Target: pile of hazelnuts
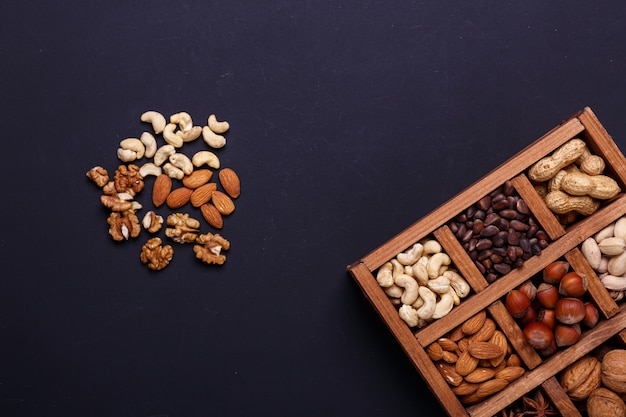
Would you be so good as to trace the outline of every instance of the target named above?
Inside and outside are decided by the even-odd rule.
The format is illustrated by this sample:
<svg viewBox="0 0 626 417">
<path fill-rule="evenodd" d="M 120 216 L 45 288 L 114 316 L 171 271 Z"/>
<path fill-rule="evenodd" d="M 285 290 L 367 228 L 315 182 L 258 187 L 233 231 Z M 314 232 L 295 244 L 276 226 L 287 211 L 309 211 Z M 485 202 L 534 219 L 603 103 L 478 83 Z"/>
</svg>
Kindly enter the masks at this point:
<svg viewBox="0 0 626 417">
<path fill-rule="evenodd" d="M 553 354 L 560 348 L 570 346 L 579 341 L 583 328 L 589 329 L 596 326 L 599 320 L 599 311 L 596 305 L 586 297 L 588 285 L 586 276 L 570 270 L 569 262 L 558 260 L 550 264 L 539 274 L 535 280 L 530 279 L 511 291 L 506 295 L 505 302 L 506 309 L 516 320 L 522 329 L 525 340 L 531 346 L 543 357 L 547 357 Z"/>
</svg>

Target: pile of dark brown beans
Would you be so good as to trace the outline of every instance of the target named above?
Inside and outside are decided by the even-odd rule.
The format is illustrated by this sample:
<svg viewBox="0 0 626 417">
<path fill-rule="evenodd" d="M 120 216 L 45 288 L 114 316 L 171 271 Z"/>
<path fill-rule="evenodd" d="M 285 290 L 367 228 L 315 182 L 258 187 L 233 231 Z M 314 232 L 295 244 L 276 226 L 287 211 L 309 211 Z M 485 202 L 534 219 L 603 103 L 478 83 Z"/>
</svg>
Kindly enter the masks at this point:
<svg viewBox="0 0 626 417">
<path fill-rule="evenodd" d="M 524 261 L 535 255 L 539 255 L 548 245 L 549 239 L 547 235 L 532 216 L 526 203 L 516 192 L 513 185 L 509 180 L 504 184 L 465 210 L 448 223 L 448 226 L 458 239 L 486 280 L 490 283 L 507 274 L 513 269 L 522 266 Z"/>
</svg>

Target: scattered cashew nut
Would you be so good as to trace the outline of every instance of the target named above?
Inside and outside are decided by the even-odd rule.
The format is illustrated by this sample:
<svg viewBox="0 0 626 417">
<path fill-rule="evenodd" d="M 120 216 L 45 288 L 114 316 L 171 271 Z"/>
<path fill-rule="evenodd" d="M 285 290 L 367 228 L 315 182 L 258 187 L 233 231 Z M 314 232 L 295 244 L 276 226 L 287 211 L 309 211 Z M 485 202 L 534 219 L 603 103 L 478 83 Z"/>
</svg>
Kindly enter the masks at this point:
<svg viewBox="0 0 626 417">
<path fill-rule="evenodd" d="M 195 140 L 201 136 L 202 132 L 202 128 L 199 126 L 193 126 L 193 127 L 187 130 L 180 130 L 176 132 L 176 135 L 180 137 L 183 141 L 184 142 L 191 142 Z"/>
<path fill-rule="evenodd" d="M 143 132 L 140 138 L 141 143 L 145 146 L 145 152 L 144 156 L 147 158 L 152 158 L 155 154 L 157 149 L 157 145 L 156 140 L 152 134 L 148 132 Z"/>
<path fill-rule="evenodd" d="M 162 133 L 166 125 L 166 120 L 164 116 L 160 113 L 155 111 L 146 111 L 141 116 L 141 121 L 144 122 L 151 123 L 153 129 L 156 134 Z"/>
<path fill-rule="evenodd" d="M 433 279 L 439 276 L 441 267 L 444 266 L 450 265 L 451 261 L 450 257 L 444 252 L 440 252 L 432 255 L 428 262 L 427 269 L 429 278 Z"/>
<path fill-rule="evenodd" d="M 424 300 L 424 304 L 419 308 L 417 312 L 419 317 L 425 320 L 430 320 L 434 314 L 437 302 L 435 293 L 428 288 L 421 285 L 418 290 L 419 296 L 421 298 Z"/>
<path fill-rule="evenodd" d="M 177 125 L 172 123 L 168 123 L 165 127 L 163 131 L 163 137 L 166 142 L 176 148 L 179 148 L 183 146 L 183 138 L 178 135 L 175 132 Z"/>
<path fill-rule="evenodd" d="M 454 306 L 454 299 L 451 293 L 447 291 L 447 293 L 441 295 L 440 300 L 436 303 L 432 318 L 433 319 L 438 319 L 443 317 L 451 311 Z"/>
<path fill-rule="evenodd" d="M 226 121 L 218 121 L 215 115 L 216 114 L 211 114 L 208 118 L 208 126 L 214 133 L 221 134 L 226 132 L 229 128 L 229 123 Z"/>
<path fill-rule="evenodd" d="M 166 174 L 171 178 L 182 180 L 185 174 L 184 173 L 181 169 L 173 165 L 173 164 L 169 162 L 165 164 L 164 164 L 162 168 L 164 174 L 165 173 Z"/>
<path fill-rule="evenodd" d="M 169 162 L 176 167 L 182 170 L 182 171 L 186 176 L 192 173 L 194 169 L 194 166 L 189 158 L 185 155 L 181 153 L 173 153 L 169 158 Z"/>
<path fill-rule="evenodd" d="M 225 146 L 226 140 L 224 136 L 215 133 L 207 126 L 202 127 L 202 133 L 203 139 L 210 147 L 215 148 L 221 148 Z"/>
<path fill-rule="evenodd" d="M 136 160 L 137 158 L 137 154 L 136 152 L 129 149 L 118 148 L 117 153 L 118 159 L 123 162 L 131 162 Z"/>
<path fill-rule="evenodd" d="M 170 123 L 178 125 L 179 129 L 183 131 L 189 131 L 193 126 L 192 117 L 186 112 L 180 112 L 170 116 Z"/>
<path fill-rule="evenodd" d="M 160 166 L 169 159 L 170 156 L 174 154 L 176 150 L 174 146 L 167 144 L 169 145 L 164 145 L 159 148 L 155 153 L 153 161 L 156 166 Z"/>
<path fill-rule="evenodd" d="M 412 265 L 417 262 L 422 255 L 424 248 L 422 244 L 418 242 L 413 245 L 410 249 L 405 252 L 399 254 L 395 257 L 401 264 L 406 265 Z"/>
<path fill-rule="evenodd" d="M 392 286 L 394 282 L 392 275 L 392 270 L 393 266 L 390 261 L 381 266 L 378 271 L 376 279 L 378 283 L 381 287 L 386 288 Z"/>
<path fill-rule="evenodd" d="M 150 175 L 157 176 L 161 175 L 162 171 L 161 167 L 158 166 L 151 162 L 148 162 L 141 166 L 139 172 L 143 179 Z"/>
<path fill-rule="evenodd" d="M 418 326 L 420 317 L 419 317 L 417 309 L 409 305 L 403 304 L 399 309 L 399 316 L 408 326 L 413 327 Z"/>
<path fill-rule="evenodd" d="M 213 152 L 207 151 L 200 151 L 195 153 L 192 158 L 192 162 L 194 166 L 199 167 L 205 164 L 212 168 L 216 169 L 220 169 L 220 163 L 219 159 Z"/>
<path fill-rule="evenodd" d="M 143 157 L 145 153 L 145 146 L 139 139 L 135 138 L 128 138 L 120 141 L 120 148 L 130 150 L 136 152 L 136 159 L 139 159 Z"/>
</svg>

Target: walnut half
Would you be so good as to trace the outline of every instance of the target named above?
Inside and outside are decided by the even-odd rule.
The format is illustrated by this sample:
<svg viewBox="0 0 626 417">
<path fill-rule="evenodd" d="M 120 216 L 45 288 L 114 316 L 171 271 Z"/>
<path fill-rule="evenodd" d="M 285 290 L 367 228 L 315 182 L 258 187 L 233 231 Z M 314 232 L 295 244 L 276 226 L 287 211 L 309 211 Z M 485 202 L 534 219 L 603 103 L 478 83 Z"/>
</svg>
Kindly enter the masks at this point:
<svg viewBox="0 0 626 417">
<path fill-rule="evenodd" d="M 155 270 L 161 270 L 165 268 L 173 258 L 174 251 L 171 245 L 162 246 L 162 239 L 155 237 L 150 239 L 143 245 L 140 256 L 141 263 L 147 264 L 148 268 Z"/>
<path fill-rule="evenodd" d="M 226 260 L 226 256 L 220 253 L 223 250 L 228 250 L 230 247 L 230 242 L 218 234 L 206 233 L 208 234 L 199 235 L 195 242 L 199 244 L 194 245 L 194 250 L 197 258 L 208 264 L 223 264 Z"/>
</svg>

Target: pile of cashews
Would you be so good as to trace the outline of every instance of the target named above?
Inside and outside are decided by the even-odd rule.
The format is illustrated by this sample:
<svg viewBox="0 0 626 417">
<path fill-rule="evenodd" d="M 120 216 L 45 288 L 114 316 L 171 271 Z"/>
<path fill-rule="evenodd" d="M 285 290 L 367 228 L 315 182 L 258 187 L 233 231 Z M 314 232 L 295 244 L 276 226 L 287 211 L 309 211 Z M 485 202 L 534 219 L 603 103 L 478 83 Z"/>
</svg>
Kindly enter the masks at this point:
<svg viewBox="0 0 626 417">
<path fill-rule="evenodd" d="M 400 318 L 410 327 L 422 328 L 432 321 L 444 317 L 470 293 L 470 287 L 466 280 L 452 267 L 450 257 L 444 252 L 439 242 L 433 239 L 425 239 L 416 243 L 411 247 L 384 264 L 377 270 L 376 279 L 378 283 L 398 310 Z"/>
<path fill-rule="evenodd" d="M 171 115 L 168 122 L 162 114 L 156 111 L 146 111 L 141 116 L 141 122 L 150 123 L 155 134 L 162 134 L 165 144 L 157 148 L 157 142 L 153 134 L 149 132 L 143 132 L 140 138 L 126 138 L 120 142 L 117 154 L 119 160 L 128 163 L 144 158 L 153 158 L 153 162 L 146 162 L 140 168 L 140 175 L 144 178 L 149 175 L 157 176 L 164 173 L 172 178 L 181 179 L 192 172 L 194 168 L 206 165 L 215 169 L 220 169 L 220 162 L 218 158 L 213 152 L 204 150 L 196 152 L 191 158 L 177 151 L 186 143 L 191 142 L 202 136 L 205 143 L 215 150 L 225 146 L 226 140 L 223 135 L 230 127 L 228 121 L 218 121 L 214 113 L 208 117 L 206 126 L 195 126 L 191 117 L 187 112 L 180 112 Z"/>
</svg>

